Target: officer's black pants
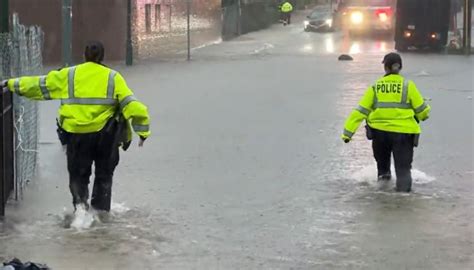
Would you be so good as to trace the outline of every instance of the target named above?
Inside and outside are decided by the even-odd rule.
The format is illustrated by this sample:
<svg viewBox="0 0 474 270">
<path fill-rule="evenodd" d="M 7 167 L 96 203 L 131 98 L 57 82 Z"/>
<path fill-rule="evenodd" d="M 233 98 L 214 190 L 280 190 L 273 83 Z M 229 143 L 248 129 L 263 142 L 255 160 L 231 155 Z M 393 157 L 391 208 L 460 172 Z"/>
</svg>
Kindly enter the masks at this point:
<svg viewBox="0 0 474 270">
<path fill-rule="evenodd" d="M 407 134 L 388 132 L 377 130 L 373 130 L 373 142 L 372 144 L 374 156 L 377 162 L 378 176 L 387 175 L 391 175 L 391 171 L 390 169 L 392 152 L 394 158 L 396 175 L 397 179 L 396 184 L 397 191 L 410 192 L 412 184 L 411 170 L 414 151 L 414 134 Z"/>
<path fill-rule="evenodd" d="M 291 24 L 291 14 L 289 11 L 287 14 L 286 12 L 284 16 L 286 21 L 288 25 Z"/>
<path fill-rule="evenodd" d="M 95 178 L 92 195 L 91 202 L 92 207 L 98 210 L 110 211 L 113 173 L 119 161 L 119 149 L 112 138 L 106 133 L 102 131 L 97 133 L 81 134 L 71 134 L 69 140 L 67 147 L 67 154 L 68 168 L 70 179 L 70 189 L 73 199 L 74 206 L 81 204 L 89 205 L 87 203 L 89 195 L 89 181 L 91 173 L 91 169 L 93 162 L 95 167 Z"/>
</svg>

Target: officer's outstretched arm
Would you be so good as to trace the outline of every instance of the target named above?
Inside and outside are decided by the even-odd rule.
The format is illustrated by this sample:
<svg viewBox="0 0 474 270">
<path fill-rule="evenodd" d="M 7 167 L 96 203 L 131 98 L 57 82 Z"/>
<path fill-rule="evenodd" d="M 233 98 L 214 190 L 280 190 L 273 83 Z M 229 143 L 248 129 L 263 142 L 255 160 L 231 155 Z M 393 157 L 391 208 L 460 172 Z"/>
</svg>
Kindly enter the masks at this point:
<svg viewBox="0 0 474 270">
<path fill-rule="evenodd" d="M 52 71 L 45 76 L 29 76 L 11 79 L 7 83 L 9 90 L 17 94 L 33 100 L 44 100 L 61 99 L 63 90 L 67 90 L 68 69 L 67 68 L 57 71 Z"/>
<path fill-rule="evenodd" d="M 147 107 L 136 98 L 133 93 L 128 87 L 125 81 L 121 75 L 117 74 L 115 78 L 115 86 L 116 84 L 115 95 L 120 103 L 120 107 L 123 115 L 127 120 L 131 120 L 133 129 L 141 138 L 145 139 L 150 136 L 150 119 Z"/>
<path fill-rule="evenodd" d="M 418 120 L 423 121 L 427 120 L 429 117 L 429 115 L 431 108 L 424 99 L 414 83 L 410 81 L 408 90 L 409 92 L 409 100 L 415 112 L 415 115 Z"/>
<path fill-rule="evenodd" d="M 342 138 L 346 143 L 353 138 L 352 137 L 360 126 L 361 122 L 367 118 L 372 110 L 374 97 L 374 91 L 372 87 L 369 87 L 366 91 L 357 108 L 355 108 L 347 119 L 345 123 Z"/>
</svg>

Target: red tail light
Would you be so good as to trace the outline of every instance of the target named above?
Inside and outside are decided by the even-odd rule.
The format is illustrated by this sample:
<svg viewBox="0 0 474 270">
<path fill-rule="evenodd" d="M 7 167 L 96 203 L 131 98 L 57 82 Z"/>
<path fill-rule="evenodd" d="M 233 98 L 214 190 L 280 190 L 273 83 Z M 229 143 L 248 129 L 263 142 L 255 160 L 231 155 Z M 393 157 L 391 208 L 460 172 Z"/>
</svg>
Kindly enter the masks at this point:
<svg viewBox="0 0 474 270">
<path fill-rule="evenodd" d="M 380 14 L 384 14 L 388 17 L 392 15 L 392 10 L 389 6 L 388 8 L 382 8 L 378 9 L 375 11 L 376 15 L 380 17 Z"/>
<path fill-rule="evenodd" d="M 377 9 L 375 12 L 377 17 L 382 21 L 384 22 L 388 20 L 392 13 L 392 12 L 391 8 L 380 8 L 382 9 Z"/>
</svg>

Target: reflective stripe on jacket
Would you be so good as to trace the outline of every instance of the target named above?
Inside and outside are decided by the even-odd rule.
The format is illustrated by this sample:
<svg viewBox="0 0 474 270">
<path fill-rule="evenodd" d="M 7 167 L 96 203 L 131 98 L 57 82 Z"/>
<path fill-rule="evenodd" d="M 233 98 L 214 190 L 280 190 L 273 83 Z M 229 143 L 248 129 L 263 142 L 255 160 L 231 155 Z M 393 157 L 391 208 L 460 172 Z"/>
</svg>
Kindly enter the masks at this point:
<svg viewBox="0 0 474 270">
<path fill-rule="evenodd" d="M 343 134 L 342 138 L 351 138 L 358 128 L 363 120 L 367 120 L 367 124 L 372 128 L 384 131 L 411 134 L 419 134 L 421 131 L 418 121 L 423 121 L 428 119 L 431 108 L 424 100 L 422 96 L 413 82 L 406 80 L 401 76 L 396 74 L 392 74 L 379 79 L 375 84 L 367 89 L 357 108 L 351 114 L 345 123 Z"/>
<path fill-rule="evenodd" d="M 88 133 L 97 132 L 103 129 L 109 119 L 114 116 L 116 110 L 120 109 L 126 120 L 131 120 L 134 131 L 140 136 L 145 138 L 150 135 L 150 120 L 146 105 L 137 100 L 121 75 L 117 72 L 104 66 L 91 62 L 87 62 L 76 66 L 62 69 L 58 71 L 52 71 L 45 76 L 37 76 L 16 78 L 8 81 L 8 88 L 18 94 L 34 100 L 61 100 L 61 105 L 59 111 L 59 120 L 62 128 L 66 131 L 72 133 Z"/>
</svg>

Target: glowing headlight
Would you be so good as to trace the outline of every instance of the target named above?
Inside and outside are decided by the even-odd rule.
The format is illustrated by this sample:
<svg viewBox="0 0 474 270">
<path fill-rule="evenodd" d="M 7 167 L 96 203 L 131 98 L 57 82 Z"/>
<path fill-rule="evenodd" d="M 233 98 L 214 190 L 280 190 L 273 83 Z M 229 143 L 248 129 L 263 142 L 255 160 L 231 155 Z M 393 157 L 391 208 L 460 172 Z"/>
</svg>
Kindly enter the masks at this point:
<svg viewBox="0 0 474 270">
<path fill-rule="evenodd" d="M 328 19 L 324 22 L 330 27 L 332 27 L 333 20 L 332 19 Z"/>
<path fill-rule="evenodd" d="M 353 12 L 351 15 L 351 22 L 355 24 L 359 24 L 362 23 L 363 19 L 363 15 L 362 13 L 357 11 L 358 12 Z"/>
<path fill-rule="evenodd" d="M 432 39 L 436 39 L 439 40 L 440 38 L 440 34 L 438 33 L 432 33 L 431 36 Z"/>
<path fill-rule="evenodd" d="M 309 21 L 304 21 L 304 27 L 307 28 L 309 24 Z"/>
</svg>

